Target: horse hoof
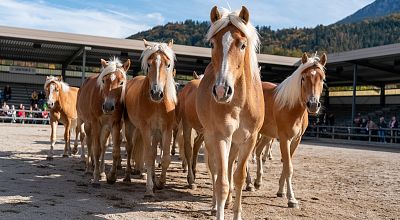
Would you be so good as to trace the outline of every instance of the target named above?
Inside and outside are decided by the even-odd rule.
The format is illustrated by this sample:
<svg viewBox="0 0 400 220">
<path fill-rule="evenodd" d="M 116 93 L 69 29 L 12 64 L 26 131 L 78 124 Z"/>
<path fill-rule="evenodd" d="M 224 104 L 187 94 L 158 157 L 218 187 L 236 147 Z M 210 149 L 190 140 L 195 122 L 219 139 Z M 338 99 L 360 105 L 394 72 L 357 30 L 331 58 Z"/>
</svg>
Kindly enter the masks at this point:
<svg viewBox="0 0 400 220">
<path fill-rule="evenodd" d="M 131 178 L 127 177 L 126 176 L 123 180 L 123 182 L 131 182 Z"/>
<path fill-rule="evenodd" d="M 54 159 L 53 156 L 48 156 L 47 155 L 46 160 L 50 161 Z"/>
<path fill-rule="evenodd" d="M 190 184 L 189 187 L 190 189 L 195 190 L 197 189 L 197 185 L 195 184 Z"/>
<path fill-rule="evenodd" d="M 299 205 L 298 202 L 288 202 L 288 207 L 290 208 L 294 208 L 299 209 Z"/>
<path fill-rule="evenodd" d="M 274 158 L 270 157 L 267 159 L 271 160 Z"/>
<path fill-rule="evenodd" d="M 285 197 L 285 193 L 277 193 L 277 197 L 282 197 L 280 198 Z"/>
<path fill-rule="evenodd" d="M 145 180 L 147 180 L 147 174 L 140 174 L 140 179 Z"/>
<path fill-rule="evenodd" d="M 172 154 L 174 156 L 176 152 L 174 151 L 176 150 L 172 150 L 171 152 L 171 156 Z"/>
<path fill-rule="evenodd" d="M 161 168 L 162 166 L 162 164 L 160 162 L 158 165 L 158 168 Z"/>
<path fill-rule="evenodd" d="M 185 169 L 184 168 L 183 173 L 186 173 L 188 171 Z"/>
<path fill-rule="evenodd" d="M 260 183 L 255 182 L 254 185 L 255 189 L 258 190 L 260 189 L 261 185 Z"/>
<path fill-rule="evenodd" d="M 74 148 L 71 153 L 74 155 L 76 155 L 78 151 L 78 150 Z"/>
<path fill-rule="evenodd" d="M 147 192 L 144 194 L 144 198 L 147 199 L 154 198 L 155 197 L 153 192 Z"/>
<path fill-rule="evenodd" d="M 140 175 L 141 174 L 140 170 L 134 169 L 132 172 L 133 175 Z"/>
<path fill-rule="evenodd" d="M 155 185 L 157 190 L 162 190 L 164 188 L 165 184 L 165 183 L 158 181 L 158 183 L 157 181 Z"/>
<path fill-rule="evenodd" d="M 68 158 L 69 156 L 65 154 L 63 154 L 62 157 L 64 158 Z"/>
<path fill-rule="evenodd" d="M 255 191 L 254 186 L 253 186 L 250 184 L 246 186 L 246 191 L 250 192 L 254 192 Z"/>
<path fill-rule="evenodd" d="M 100 188 L 100 183 L 98 182 L 93 182 L 91 183 L 92 187 L 96 188 Z"/>
<path fill-rule="evenodd" d="M 116 178 L 114 177 L 115 178 L 111 178 L 107 177 L 107 183 L 110 184 L 114 184 L 116 182 Z"/>
</svg>

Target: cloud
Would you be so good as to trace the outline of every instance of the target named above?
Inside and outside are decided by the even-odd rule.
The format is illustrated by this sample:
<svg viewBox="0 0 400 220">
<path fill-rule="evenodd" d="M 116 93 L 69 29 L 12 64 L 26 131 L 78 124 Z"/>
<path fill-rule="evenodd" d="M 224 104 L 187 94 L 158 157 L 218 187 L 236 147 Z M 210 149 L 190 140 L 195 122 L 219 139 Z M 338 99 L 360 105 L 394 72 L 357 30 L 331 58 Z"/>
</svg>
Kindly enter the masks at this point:
<svg viewBox="0 0 400 220">
<path fill-rule="evenodd" d="M 85 9 L 80 9 L 50 5 L 43 1 L 38 2 L 9 0 L 0 0 L 0 25 L 31 28 L 56 31 L 111 37 L 124 38 L 134 33 L 148 29 L 155 25 L 164 23 L 164 17 L 159 13 L 154 13 L 142 14 L 136 12 L 134 16 L 113 10 Z"/>
</svg>

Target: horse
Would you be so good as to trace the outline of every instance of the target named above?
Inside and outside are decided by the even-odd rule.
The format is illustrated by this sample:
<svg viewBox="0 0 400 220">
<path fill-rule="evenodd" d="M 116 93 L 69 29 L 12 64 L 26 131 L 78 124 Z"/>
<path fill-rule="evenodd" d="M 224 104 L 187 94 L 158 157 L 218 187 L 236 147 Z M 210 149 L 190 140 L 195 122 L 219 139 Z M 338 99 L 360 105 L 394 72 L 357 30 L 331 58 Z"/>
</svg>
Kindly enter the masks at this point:
<svg viewBox="0 0 400 220">
<path fill-rule="evenodd" d="M 101 73 L 92 76 L 86 79 L 78 93 L 77 107 L 79 119 L 83 121 L 88 151 L 92 153 L 94 166 L 92 185 L 96 187 L 100 186 L 99 182 L 100 178 L 100 174 L 104 174 L 104 158 L 106 147 L 106 142 L 111 132 L 113 141 L 113 162 L 112 167 L 107 178 L 107 182 L 111 184 L 116 182 L 116 171 L 120 157 L 120 145 L 121 143 L 120 132 L 122 124 L 123 103 L 127 78 L 126 75 L 131 63 L 129 59 L 122 64 L 118 58 L 114 57 L 107 61 L 101 59 L 102 68 Z M 88 163 L 87 168 L 91 166 Z M 89 156 L 87 162 L 89 163 Z"/>
<path fill-rule="evenodd" d="M 266 82 L 262 82 L 265 107 L 265 115 L 263 125 L 260 132 L 265 138 L 265 143 L 270 142 L 272 145 L 273 138 L 279 138 L 281 155 L 283 164 L 283 167 L 279 181 L 279 189 L 277 193 L 278 198 L 285 196 L 284 186 L 286 181 L 287 189 L 288 207 L 294 208 L 298 208 L 299 204 L 294 195 L 291 182 L 293 173 L 292 159 L 295 152 L 308 125 L 308 114 L 317 115 L 322 105 L 319 101 L 323 88 L 325 77 L 325 65 L 327 61 L 327 57 L 325 53 L 319 58 L 315 56 L 309 58 L 305 52 L 301 59 L 301 64 L 294 73 L 287 78 L 278 86 L 272 83 Z M 261 156 L 265 144 L 259 144 L 256 149 L 257 161 L 257 177 L 254 184 L 256 188 L 260 188 L 261 182 L 262 167 Z"/>
<path fill-rule="evenodd" d="M 49 160 L 53 159 L 53 149 L 56 142 L 56 131 L 58 123 L 59 122 L 63 123 L 65 128 L 64 135 L 65 146 L 64 148 L 63 157 L 67 157 L 71 155 L 70 138 L 70 133 L 75 130 L 75 139 L 73 153 L 77 152 L 79 129 L 77 129 L 77 116 L 76 105 L 77 95 L 79 88 L 69 86 L 68 84 L 62 81 L 62 77 L 48 76 L 47 77 L 44 85 L 44 89 L 46 93 L 47 101 L 47 105 L 50 110 L 50 116 L 51 134 L 50 139 L 51 143 L 50 150 L 48 153 L 47 159 Z M 83 151 L 83 145 L 82 143 L 82 153 Z M 83 156 L 84 159 L 84 152 Z"/>
<path fill-rule="evenodd" d="M 175 107 L 177 103 L 177 93 L 173 76 L 173 72 L 175 59 L 175 54 L 172 49 L 173 43 L 173 39 L 167 43 L 150 43 L 144 40 L 145 49 L 141 55 L 141 64 L 142 70 L 147 74 L 144 76 L 138 76 L 129 81 L 127 84 L 125 96 L 125 112 L 124 119 L 126 131 L 127 145 L 127 162 L 126 173 L 124 181 L 130 181 L 131 166 L 130 161 L 132 154 L 134 150 L 140 159 L 144 157 L 145 167 L 147 174 L 146 191 L 144 197 L 154 197 L 154 186 L 159 189 L 163 188 L 166 182 L 166 172 L 171 161 L 170 151 L 172 136 L 172 129 L 176 126 L 175 111 Z M 162 170 L 160 178 L 158 182 L 155 181 L 155 161 L 157 153 L 157 147 L 160 142 L 163 154 L 161 161 Z M 143 162 L 134 160 L 140 167 Z M 133 145 L 140 139 L 141 144 L 137 144 Z"/>
<path fill-rule="evenodd" d="M 182 125 L 184 149 L 182 153 L 180 150 L 180 154 L 184 153 L 185 162 L 187 163 L 188 169 L 187 180 L 190 188 L 195 190 L 196 186 L 195 183 L 194 185 L 196 170 L 198 152 L 204 139 L 202 132 L 202 126 L 198 118 L 196 110 L 196 96 L 197 90 L 201 81 L 201 79 L 195 71 L 193 74 L 194 79 L 188 82 L 179 94 L 178 97 L 179 102 L 177 110 L 178 114 L 178 119 Z M 197 137 L 193 140 L 193 133 L 192 128 L 198 133 Z"/>
<path fill-rule="evenodd" d="M 233 180 L 235 185 L 234 219 L 241 219 L 241 206 L 242 189 L 246 175 L 246 165 L 255 144 L 264 119 L 264 102 L 256 52 L 259 45 L 259 37 L 257 31 L 249 21 L 249 11 L 243 5 L 240 11 L 231 12 L 224 8 L 220 12 L 216 6 L 210 11 L 211 25 L 206 37 L 211 43 L 211 62 L 206 68 L 204 76 L 199 85 L 196 97 L 196 111 L 203 130 L 205 144 L 208 155 L 208 165 L 211 172 L 213 185 L 213 198 L 212 215 L 216 210 L 217 219 L 224 219 L 224 206 L 231 203 L 233 190 Z M 233 161 L 238 158 L 237 167 L 233 175 Z"/>
</svg>

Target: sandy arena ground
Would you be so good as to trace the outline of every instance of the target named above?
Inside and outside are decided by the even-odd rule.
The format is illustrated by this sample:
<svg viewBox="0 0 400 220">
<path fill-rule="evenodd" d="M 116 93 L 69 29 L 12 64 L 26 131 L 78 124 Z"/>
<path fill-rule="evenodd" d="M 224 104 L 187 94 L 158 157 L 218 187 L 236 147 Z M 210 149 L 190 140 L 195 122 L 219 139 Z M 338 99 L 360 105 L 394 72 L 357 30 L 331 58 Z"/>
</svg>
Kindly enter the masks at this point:
<svg viewBox="0 0 400 220">
<path fill-rule="evenodd" d="M 145 182 L 134 175 L 131 183 L 122 182 L 124 171 L 119 171 L 117 183 L 111 186 L 103 180 L 100 188 L 93 188 L 89 183 L 91 176 L 84 174 L 84 165 L 79 161 L 79 157 L 61 158 L 63 146 L 62 137 L 62 129 L 58 129 L 58 140 L 55 151 L 56 155 L 53 161 L 45 161 L 49 145 L 50 126 L 34 125 L 20 125 L 0 124 L 0 219 L 214 219 L 210 216 L 211 196 L 211 182 L 201 154 L 198 170 L 197 189 L 192 191 L 186 187 L 186 174 L 183 173 L 177 156 L 173 156 L 173 161 L 169 170 L 166 188 L 157 192 L 154 199 L 143 199 L 145 188 Z M 281 165 L 278 147 L 274 146 L 272 161 L 267 161 L 263 180 L 264 184 L 259 191 L 243 193 L 243 219 L 400 219 L 400 150 L 382 150 L 360 147 L 356 149 L 344 146 L 301 144 L 295 157 L 293 183 L 295 192 L 300 204 L 300 209 L 287 209 L 287 200 L 276 196 Z M 110 167 L 111 148 L 107 153 L 107 171 Z M 232 210 L 225 210 L 227 220 L 232 218 Z M 254 177 L 255 167 L 252 163 L 252 172 Z"/>
</svg>

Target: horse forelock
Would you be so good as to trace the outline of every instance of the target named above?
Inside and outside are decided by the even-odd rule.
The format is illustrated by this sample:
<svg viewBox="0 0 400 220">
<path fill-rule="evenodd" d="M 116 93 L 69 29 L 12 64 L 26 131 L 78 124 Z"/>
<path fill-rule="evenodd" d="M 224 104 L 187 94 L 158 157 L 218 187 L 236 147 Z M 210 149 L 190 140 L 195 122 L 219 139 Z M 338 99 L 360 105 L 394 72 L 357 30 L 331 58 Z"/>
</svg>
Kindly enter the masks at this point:
<svg viewBox="0 0 400 220">
<path fill-rule="evenodd" d="M 207 33 L 207 40 L 210 41 L 213 36 L 214 36 L 223 29 L 231 24 L 234 26 L 245 35 L 248 41 L 248 45 L 250 57 L 250 68 L 251 74 L 253 79 L 257 81 L 261 81 L 260 73 L 257 56 L 257 52 L 260 46 L 260 42 L 259 35 L 256 28 L 252 25 L 250 21 L 245 24 L 241 18 L 239 17 L 240 11 L 236 11 L 232 12 L 222 7 L 219 11 L 222 17 L 211 24 L 210 28 Z"/>
<path fill-rule="evenodd" d="M 308 59 L 306 63 L 302 64 L 288 77 L 281 83 L 276 87 L 274 96 L 275 98 L 275 103 L 277 104 L 279 111 L 285 107 L 292 109 L 297 103 L 301 102 L 301 81 L 303 72 L 307 69 L 311 67 L 316 67 L 320 69 L 325 74 L 325 68 L 319 62 L 319 58 L 314 56 Z"/>
<path fill-rule="evenodd" d="M 46 80 L 44 86 L 44 90 L 47 90 L 47 88 L 51 83 L 55 83 L 60 87 L 63 92 L 68 92 L 70 88 L 70 86 L 66 83 L 62 81 L 60 81 L 60 79 L 54 76 L 48 76 Z"/>
<path fill-rule="evenodd" d="M 103 78 L 109 74 L 115 74 L 115 72 L 119 71 L 123 77 L 125 81 L 122 86 L 122 88 L 120 102 L 123 102 L 124 100 L 125 90 L 127 77 L 126 75 L 126 71 L 124 70 L 122 62 L 116 57 L 112 57 L 114 58 L 110 58 L 107 62 L 108 65 L 106 67 L 102 67 L 101 72 L 98 76 L 96 82 L 99 87 L 100 87 L 100 91 L 102 91 L 104 86 L 103 82 Z M 114 79 L 115 79 L 115 75 L 114 75 Z"/>
<path fill-rule="evenodd" d="M 178 100 L 177 95 L 174 77 L 173 76 L 174 62 L 176 58 L 175 55 L 174 51 L 165 43 L 153 43 L 145 49 L 142 53 L 140 58 L 141 60 L 141 66 L 143 71 L 147 74 L 148 72 L 148 59 L 155 53 L 159 51 L 163 53 L 168 58 L 170 62 L 170 67 L 166 70 L 168 70 L 167 78 L 165 88 L 165 93 L 168 98 L 169 98 L 176 104 Z"/>
</svg>

